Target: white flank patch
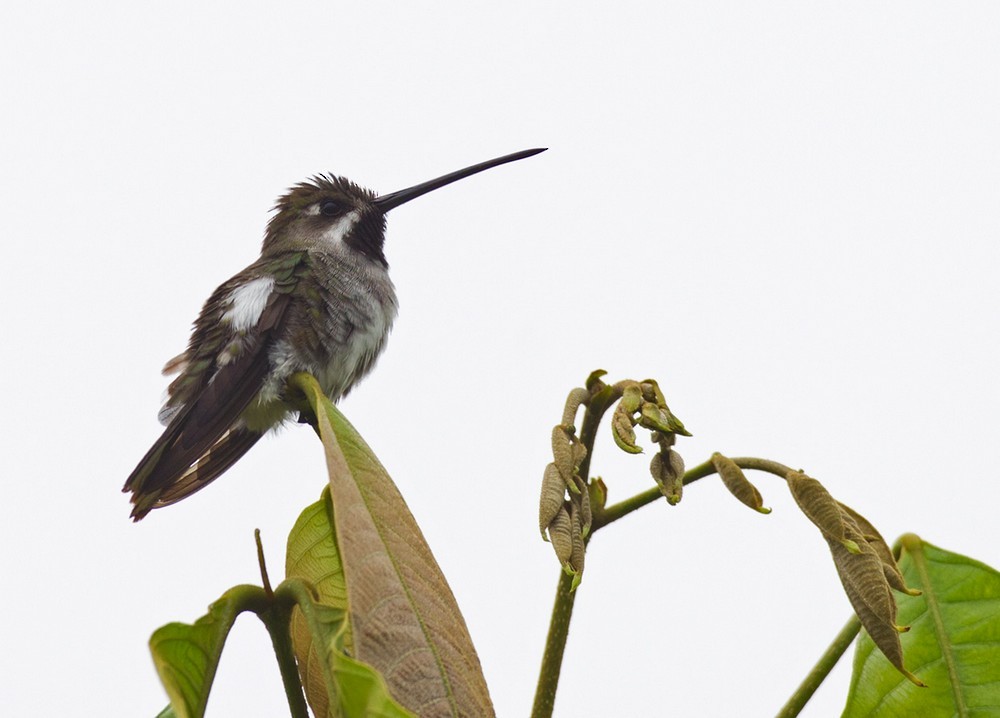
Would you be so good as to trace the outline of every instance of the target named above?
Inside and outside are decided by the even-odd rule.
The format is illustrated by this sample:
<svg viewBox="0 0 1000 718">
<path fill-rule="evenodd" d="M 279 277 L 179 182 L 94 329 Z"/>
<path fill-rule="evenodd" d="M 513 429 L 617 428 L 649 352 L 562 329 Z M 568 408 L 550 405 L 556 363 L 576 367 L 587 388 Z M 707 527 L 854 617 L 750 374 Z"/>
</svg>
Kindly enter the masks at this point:
<svg viewBox="0 0 1000 718">
<path fill-rule="evenodd" d="M 274 277 L 266 276 L 254 279 L 232 291 L 229 296 L 230 308 L 222 315 L 222 320 L 229 323 L 236 331 L 246 331 L 256 325 L 259 320 L 274 286 Z"/>
<path fill-rule="evenodd" d="M 360 213 L 356 210 L 349 212 L 339 219 L 324 232 L 321 237 L 324 242 L 333 245 L 339 245 L 358 222 L 360 218 Z"/>
</svg>

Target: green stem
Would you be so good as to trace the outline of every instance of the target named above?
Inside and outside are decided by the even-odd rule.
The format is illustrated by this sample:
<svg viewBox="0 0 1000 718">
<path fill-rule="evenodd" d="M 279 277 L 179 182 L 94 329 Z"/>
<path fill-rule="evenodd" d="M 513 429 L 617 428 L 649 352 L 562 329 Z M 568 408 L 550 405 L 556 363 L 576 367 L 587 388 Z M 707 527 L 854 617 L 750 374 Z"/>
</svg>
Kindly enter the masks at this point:
<svg viewBox="0 0 1000 718">
<path fill-rule="evenodd" d="M 552 715 L 565 647 L 576 594 L 572 589 L 573 577 L 563 571 L 560 575 L 541 667 L 532 710 L 531 718 L 548 718 Z"/>
<path fill-rule="evenodd" d="M 293 604 L 276 601 L 268 611 L 257 614 L 265 625 L 270 636 L 277 660 L 292 718 L 309 718 L 308 708 L 304 695 L 291 640 L 290 627 Z"/>
<path fill-rule="evenodd" d="M 594 510 L 593 515 L 591 533 L 602 527 L 615 521 L 636 510 L 661 498 L 662 494 L 658 487 L 654 487 L 603 509 Z M 731 459 L 742 468 L 752 470 L 759 470 L 777 475 L 783 478 L 791 469 L 784 465 L 770 460 L 751 457 L 736 457 Z M 688 485 L 700 479 L 717 473 L 710 459 L 686 471 L 683 478 L 683 485 Z"/>
<path fill-rule="evenodd" d="M 798 715 L 856 637 L 861 627 L 860 621 L 856 616 L 852 616 L 847 622 L 812 669 L 779 712 L 775 718 L 793 718 Z"/>
<path fill-rule="evenodd" d="M 576 594 L 573 588 L 573 576 L 561 571 L 559 579 L 535 695 L 531 718 L 551 718 Z M 581 425 L 580 440 L 587 452 L 578 470 L 585 483 L 589 483 L 589 468 L 597 433 L 602 417 L 609 407 L 622 396 L 623 387 L 617 385 L 604 387 L 592 396 L 586 407 Z"/>
<path fill-rule="evenodd" d="M 587 406 L 581 424 L 580 441 L 588 451 L 579 468 L 579 474 L 585 482 L 589 482 L 589 469 L 597 433 L 601 421 L 608 408 L 623 395 L 624 388 L 619 385 L 605 387 L 591 398 L 590 402 Z"/>
<path fill-rule="evenodd" d="M 557 589 L 531 716 L 533 718 L 551 718 L 576 593 L 572 589 L 573 576 L 561 572 Z M 586 409 L 579 438 L 587 449 L 587 455 L 580 468 L 580 476 L 589 481 L 589 467 L 597 428 L 604 413 L 622 394 L 621 386 L 615 385 L 598 394 Z M 591 532 L 587 538 L 589 542 L 595 531 L 662 497 L 658 486 L 605 508 L 594 510 Z M 741 468 L 768 472 L 783 477 L 791 470 L 778 462 L 751 457 L 732 458 Z M 683 480 L 686 485 L 717 472 L 710 460 L 686 470 Z"/>
</svg>

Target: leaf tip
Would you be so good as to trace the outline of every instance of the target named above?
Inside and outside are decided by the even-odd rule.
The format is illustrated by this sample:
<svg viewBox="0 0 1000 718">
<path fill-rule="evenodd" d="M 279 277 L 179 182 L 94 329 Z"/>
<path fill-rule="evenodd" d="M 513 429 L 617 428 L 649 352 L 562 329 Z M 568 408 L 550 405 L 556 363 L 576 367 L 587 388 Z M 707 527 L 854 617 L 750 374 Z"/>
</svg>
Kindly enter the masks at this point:
<svg viewBox="0 0 1000 718">
<path fill-rule="evenodd" d="M 563 564 L 563 572 L 572 577 L 571 584 L 569 590 L 570 594 L 574 592 L 580 584 L 582 580 L 582 572 L 575 570 L 568 562 Z"/>
<path fill-rule="evenodd" d="M 857 555 L 861 553 L 861 550 L 858 544 L 854 541 L 850 539 L 843 539 L 839 542 L 851 553 Z"/>
</svg>

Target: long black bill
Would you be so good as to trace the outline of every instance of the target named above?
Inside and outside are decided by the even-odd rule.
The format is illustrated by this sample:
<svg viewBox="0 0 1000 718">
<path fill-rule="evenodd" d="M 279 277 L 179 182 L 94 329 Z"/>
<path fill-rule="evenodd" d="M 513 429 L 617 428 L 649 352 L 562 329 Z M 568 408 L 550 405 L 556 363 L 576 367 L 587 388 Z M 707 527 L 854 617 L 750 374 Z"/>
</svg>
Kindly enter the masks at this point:
<svg viewBox="0 0 1000 718">
<path fill-rule="evenodd" d="M 384 213 L 415 198 L 456 181 L 497 166 L 529 157 L 544 152 L 548 148 L 536 148 L 510 154 L 474 165 L 419 184 L 412 187 L 380 196 L 374 200 L 374 204 Z"/>
</svg>

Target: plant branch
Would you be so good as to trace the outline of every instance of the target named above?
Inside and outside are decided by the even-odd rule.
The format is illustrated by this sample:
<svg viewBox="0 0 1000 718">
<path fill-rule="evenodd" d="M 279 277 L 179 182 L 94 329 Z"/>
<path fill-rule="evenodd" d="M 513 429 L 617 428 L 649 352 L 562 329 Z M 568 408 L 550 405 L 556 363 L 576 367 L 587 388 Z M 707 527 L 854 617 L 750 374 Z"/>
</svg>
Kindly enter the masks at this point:
<svg viewBox="0 0 1000 718">
<path fill-rule="evenodd" d="M 856 637 L 861 627 L 860 621 L 855 615 L 851 617 L 777 715 L 776 718 L 793 718 L 798 715 L 820 685 L 826 678 Z"/>
<path fill-rule="evenodd" d="M 594 395 L 586 406 L 584 417 L 581 423 L 580 441 L 588 451 L 579 468 L 579 475 L 585 482 L 589 482 L 589 470 L 598 428 L 605 413 L 624 393 L 624 382 L 611 386 L 606 386 Z"/>
<path fill-rule="evenodd" d="M 271 605 L 267 611 L 258 612 L 258 616 L 264 624 L 270 636 L 279 667 L 292 718 L 310 718 L 292 645 L 290 632 L 291 614 L 295 604 L 287 600 L 272 600 Z"/>
<path fill-rule="evenodd" d="M 559 580 L 548 633 L 531 714 L 531 718 L 548 718 L 552 715 L 565 647 L 576 594 L 572 587 L 574 577 L 562 571 Z"/>
<path fill-rule="evenodd" d="M 591 533 L 656 500 L 663 497 L 658 487 L 653 487 L 627 499 L 602 509 L 594 508 Z M 764 471 L 784 478 L 791 469 L 784 465 L 774 461 L 752 457 L 736 457 L 731 460 L 744 469 Z M 714 465 L 709 460 L 686 471 L 682 480 L 685 486 L 698 480 L 716 473 Z"/>
<path fill-rule="evenodd" d="M 561 572 L 558 584 L 532 711 L 531 718 L 551 718 L 576 594 L 573 588 L 573 576 Z M 580 431 L 580 440 L 587 450 L 587 454 L 580 467 L 580 476 L 589 483 L 589 468 L 598 426 L 606 410 L 623 395 L 623 387 L 616 384 L 604 388 L 593 396 L 586 408 Z M 591 531 L 586 539 L 588 543 L 595 531 L 662 497 L 659 487 L 654 487 L 606 508 L 594 507 Z M 738 457 L 731 459 L 741 468 L 768 472 L 784 478 L 791 469 L 777 462 L 753 457 Z M 686 471 L 683 478 L 685 485 L 716 473 L 713 463 L 709 460 Z"/>
</svg>

